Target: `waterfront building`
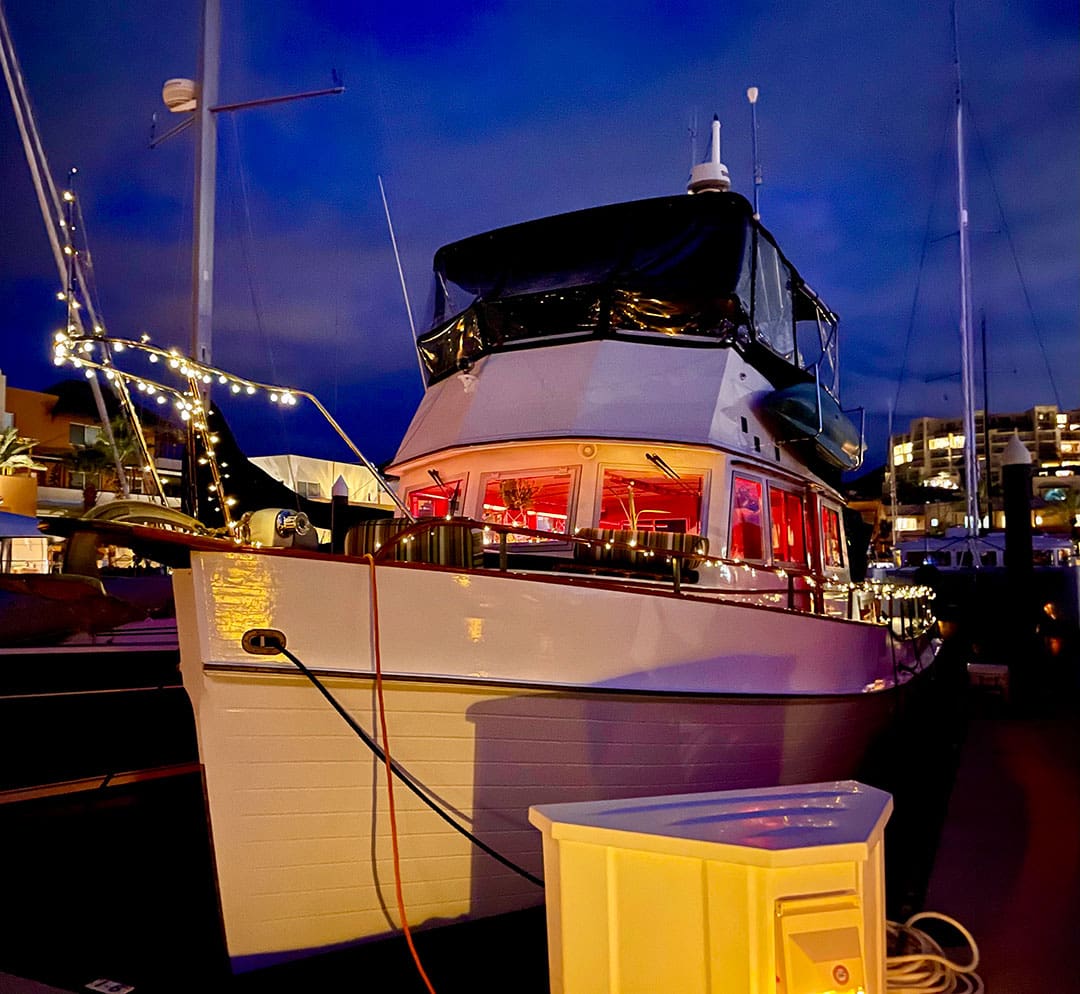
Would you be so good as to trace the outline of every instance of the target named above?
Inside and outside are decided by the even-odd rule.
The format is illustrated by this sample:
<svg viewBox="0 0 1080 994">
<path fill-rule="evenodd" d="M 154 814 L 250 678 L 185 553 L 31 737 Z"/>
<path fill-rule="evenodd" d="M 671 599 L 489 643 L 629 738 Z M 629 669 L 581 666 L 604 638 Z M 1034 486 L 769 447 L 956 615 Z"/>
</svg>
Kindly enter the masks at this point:
<svg viewBox="0 0 1080 994">
<path fill-rule="evenodd" d="M 100 494 L 104 500 L 119 490 L 115 464 L 104 443 L 103 427 L 86 380 L 66 380 L 43 392 L 13 387 L 0 373 L 0 408 L 4 427 L 15 427 L 20 438 L 28 443 L 35 467 L 21 475 L 32 477 L 36 485 L 35 507 L 23 508 L 23 513 L 53 514 L 82 509 L 88 499 L 93 504 Z M 164 483 L 172 505 L 178 505 L 185 433 L 149 412 L 143 412 L 143 430 L 159 476 Z M 142 467 L 138 451 L 128 431 L 122 431 L 119 403 L 109 394 L 105 402 L 113 421 L 114 432 L 123 432 L 119 442 L 129 491 L 134 497 L 155 492 Z"/>
<path fill-rule="evenodd" d="M 1015 432 L 1032 456 L 1033 488 L 1033 526 L 1046 531 L 1074 531 L 1080 522 L 1080 409 L 1062 410 L 1053 405 L 1038 405 L 1019 413 L 991 413 L 987 424 L 985 411 L 976 411 L 976 452 L 979 465 L 981 523 L 984 527 L 1003 528 L 1001 500 L 1001 466 L 1004 449 Z M 893 483 L 888 474 L 894 472 L 897 503 L 894 512 L 896 540 L 913 535 L 943 533 L 949 527 L 964 525 L 964 437 L 961 417 L 949 418 L 920 417 L 911 421 L 908 432 L 890 437 L 888 466 L 883 485 L 883 501 L 890 506 Z M 989 446 L 989 496 L 986 485 L 987 442 Z"/>
</svg>

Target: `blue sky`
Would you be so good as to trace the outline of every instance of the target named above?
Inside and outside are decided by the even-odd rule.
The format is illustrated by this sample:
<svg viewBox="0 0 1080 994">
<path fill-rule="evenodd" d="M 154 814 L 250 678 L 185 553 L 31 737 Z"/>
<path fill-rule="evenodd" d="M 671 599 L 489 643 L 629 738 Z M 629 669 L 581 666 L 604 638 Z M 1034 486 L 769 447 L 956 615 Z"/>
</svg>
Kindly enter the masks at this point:
<svg viewBox="0 0 1080 994">
<path fill-rule="evenodd" d="M 420 380 L 376 177 L 383 176 L 417 325 L 426 326 L 431 256 L 440 245 L 481 230 L 555 212 L 683 191 L 694 147 L 702 159 L 713 112 L 723 121 L 723 154 L 737 191 L 751 194 L 749 85 L 757 85 L 763 219 L 805 278 L 841 316 L 844 403 L 868 409 L 874 462 L 882 461 L 886 412 L 895 399 L 899 425 L 915 414 L 960 411 L 951 14 L 946 2 L 666 3 L 366 3 L 223 0 L 221 101 L 228 102 L 328 86 L 335 69 L 347 86 L 344 95 L 220 117 L 214 358 L 234 372 L 302 387 L 317 393 L 374 460 L 389 458 L 421 393 Z M 1011 411 L 1044 402 L 1080 406 L 1080 27 L 1076 2 L 960 2 L 960 48 L 970 115 L 968 159 L 976 320 L 987 319 L 991 407 Z M 189 323 L 192 134 L 149 150 L 150 117 L 158 111 L 160 131 L 173 121 L 159 101 L 164 79 L 194 74 L 200 3 L 3 0 L 47 152 L 58 179 L 74 164 L 102 309 L 111 332 L 187 348 Z M 55 299 L 57 280 L 6 94 L 0 116 L 0 366 L 11 385 L 40 388 L 56 380 L 48 342 L 63 319 Z M 251 454 L 304 448 L 275 409 L 226 407 Z"/>
</svg>

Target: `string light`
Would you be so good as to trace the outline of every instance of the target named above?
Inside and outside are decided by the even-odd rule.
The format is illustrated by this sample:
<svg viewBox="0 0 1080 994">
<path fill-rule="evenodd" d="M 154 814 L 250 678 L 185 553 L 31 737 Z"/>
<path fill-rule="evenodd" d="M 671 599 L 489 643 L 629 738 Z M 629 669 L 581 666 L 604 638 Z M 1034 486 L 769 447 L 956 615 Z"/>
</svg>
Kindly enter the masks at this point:
<svg viewBox="0 0 1080 994">
<path fill-rule="evenodd" d="M 272 402 L 291 407 L 297 405 L 299 395 L 313 401 L 334 428 L 353 449 L 358 452 L 318 401 L 306 392 L 255 382 L 186 358 L 174 348 L 162 349 L 152 345 L 149 333 L 142 333 L 137 341 L 107 337 L 101 325 L 95 324 L 93 338 L 82 334 L 74 324 L 69 324 L 67 333 L 57 330 L 53 340 L 53 361 L 58 367 L 70 362 L 75 369 L 84 369 L 86 377 L 92 377 L 95 370 L 100 370 L 119 387 L 122 383 L 133 383 L 138 391 L 154 398 L 159 406 L 171 401 L 182 422 L 192 425 L 206 452 L 206 456 L 199 458 L 199 464 L 209 467 L 213 482 L 209 487 L 214 496 L 214 509 L 223 513 L 226 527 L 236 532 L 228 511 L 238 503 L 236 499 L 222 492 L 222 482 L 230 477 L 221 474 L 214 448 L 221 439 L 209 431 L 205 409 L 200 396 L 201 387 L 212 383 L 215 379 L 233 395 L 255 396 L 262 389 Z M 187 390 L 178 389 L 112 366 L 108 351 L 109 346 L 116 354 L 128 350 L 143 354 L 151 364 L 167 363 L 168 368 L 188 380 Z M 57 297 L 78 306 L 68 293 L 60 292 Z M 92 356 L 99 346 L 103 352 L 97 361 Z"/>
</svg>

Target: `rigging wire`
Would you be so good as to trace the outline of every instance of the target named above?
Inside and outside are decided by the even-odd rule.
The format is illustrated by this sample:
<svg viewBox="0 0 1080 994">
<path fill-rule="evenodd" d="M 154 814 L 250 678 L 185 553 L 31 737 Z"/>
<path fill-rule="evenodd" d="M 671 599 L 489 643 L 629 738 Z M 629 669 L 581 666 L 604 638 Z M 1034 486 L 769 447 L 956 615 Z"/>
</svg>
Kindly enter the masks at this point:
<svg viewBox="0 0 1080 994">
<path fill-rule="evenodd" d="M 275 382 L 279 379 L 272 347 L 264 326 L 259 298 L 255 282 L 251 248 L 254 241 L 249 197 L 236 115 L 230 115 L 236 152 L 237 170 L 240 185 L 243 222 L 240 241 L 244 272 L 250 297 L 257 330 L 267 349 L 270 366 L 271 378 Z"/>
<path fill-rule="evenodd" d="M 277 366 L 273 346 L 262 319 L 262 310 L 256 285 L 253 258 L 254 237 L 249 195 L 236 115 L 228 115 L 232 126 L 241 196 L 241 206 L 243 221 L 240 236 L 241 251 L 247 288 L 250 296 L 257 331 L 267 353 L 272 380 L 278 382 Z M 299 483 L 293 468 L 293 462 L 289 458 L 287 465 L 290 478 L 289 489 L 294 493 L 296 509 L 299 509 Z M 276 412 L 281 439 L 285 439 L 288 433 L 283 410 L 279 408 Z"/>
<path fill-rule="evenodd" d="M 901 367 L 891 409 L 894 413 L 898 410 L 899 396 L 907 373 L 921 283 L 929 247 L 931 243 L 930 232 L 933 215 L 940 189 L 944 158 L 948 145 L 950 116 L 946 122 L 934 172 L 934 184 L 929 205 L 917 272 L 914 293 L 909 315 Z"/>
<path fill-rule="evenodd" d="M 1037 320 L 1029 291 L 1020 265 L 1017 250 L 1005 214 L 1001 198 L 995 181 L 988 154 L 975 120 L 973 112 L 969 105 L 968 111 L 976 138 L 987 172 L 988 178 L 1004 233 L 1006 237 L 1023 296 L 1028 310 L 1036 340 L 1046 368 L 1047 374 L 1058 409 L 1064 408 Z"/>
<path fill-rule="evenodd" d="M 83 224 L 81 207 L 69 189 L 61 199 L 50 169 L 30 98 L 2 2 L 0 2 L 0 61 L 47 234 L 64 288 L 64 297 L 67 306 L 66 335 L 73 328 L 81 334 L 85 328 L 79 308 L 85 307 L 94 335 L 101 336 L 104 332 L 95 302 L 92 272 L 84 268 L 82 254 L 77 251 L 72 231 Z M 124 497 L 130 496 L 128 479 L 98 379 L 95 371 L 88 379 L 101 424 L 101 429 L 112 455 L 120 490 Z M 124 384 L 110 377 L 122 407 L 136 435 L 142 461 L 148 466 L 161 499 L 165 501 L 164 491 L 155 469 L 133 404 Z M 81 287 L 81 302 L 75 296 L 75 286 Z M 88 247 L 86 247 L 86 266 L 91 267 Z M 63 232 L 64 244 L 61 248 L 59 231 Z"/>
</svg>

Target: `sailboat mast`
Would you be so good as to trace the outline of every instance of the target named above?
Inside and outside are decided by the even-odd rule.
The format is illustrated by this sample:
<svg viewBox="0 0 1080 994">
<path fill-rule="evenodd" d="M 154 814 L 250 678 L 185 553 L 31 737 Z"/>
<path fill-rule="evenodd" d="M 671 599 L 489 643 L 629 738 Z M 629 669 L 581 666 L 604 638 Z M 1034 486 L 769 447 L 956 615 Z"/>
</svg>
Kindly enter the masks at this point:
<svg viewBox="0 0 1080 994">
<path fill-rule="evenodd" d="M 194 197 L 193 287 L 191 357 L 200 363 L 211 364 L 214 251 L 214 229 L 216 166 L 216 116 L 214 111 L 218 98 L 220 35 L 220 0 L 205 0 L 203 7 L 202 40 L 198 64 L 195 117 L 197 129 L 197 140 Z"/>
<path fill-rule="evenodd" d="M 954 63 L 956 71 L 957 187 L 960 257 L 960 324 L 966 506 L 966 524 L 969 536 L 978 535 L 978 511 L 974 379 L 974 351 L 971 308 L 972 286 L 965 158 L 963 85 L 959 54 L 957 9 L 953 4 Z"/>
</svg>

